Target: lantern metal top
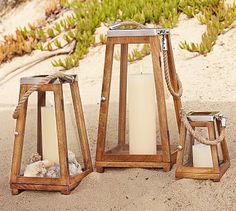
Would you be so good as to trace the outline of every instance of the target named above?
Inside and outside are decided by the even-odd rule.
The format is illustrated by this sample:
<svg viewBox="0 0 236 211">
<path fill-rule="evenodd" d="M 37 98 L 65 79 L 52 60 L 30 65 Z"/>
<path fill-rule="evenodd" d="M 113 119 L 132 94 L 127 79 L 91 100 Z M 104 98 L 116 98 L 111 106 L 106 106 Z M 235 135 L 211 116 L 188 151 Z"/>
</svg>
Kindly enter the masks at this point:
<svg viewBox="0 0 236 211">
<path fill-rule="evenodd" d="M 168 34 L 170 30 L 166 29 L 148 28 L 146 29 L 120 29 L 112 30 L 114 29 L 109 29 L 107 33 L 107 37 L 134 37 L 151 36 L 158 36 L 166 34 Z"/>
<path fill-rule="evenodd" d="M 161 28 L 149 28 L 131 29 L 120 29 L 120 28 L 122 25 L 122 23 L 115 23 L 109 27 L 109 29 L 107 33 L 107 37 L 126 37 L 128 36 L 133 37 L 150 36 L 156 36 L 165 35 L 169 33 L 169 29 Z"/>
<path fill-rule="evenodd" d="M 42 80 L 43 79 L 47 76 L 49 75 L 35 75 L 37 76 L 25 77 L 21 78 L 20 80 L 20 84 L 27 84 L 31 85 L 40 83 Z M 70 83 L 71 81 L 71 77 L 74 80 L 78 80 L 78 79 L 77 75 L 68 75 L 68 80 L 65 78 L 61 79 L 63 78 L 57 78 L 52 80 L 49 84 L 57 84 Z"/>
<path fill-rule="evenodd" d="M 197 122 L 195 121 L 203 122 L 214 121 L 215 119 L 219 119 L 221 122 L 223 127 L 225 127 L 225 119 L 224 115 L 220 112 L 219 111 L 207 112 L 194 112 L 192 111 L 187 114 L 187 117 L 189 121 Z"/>
</svg>

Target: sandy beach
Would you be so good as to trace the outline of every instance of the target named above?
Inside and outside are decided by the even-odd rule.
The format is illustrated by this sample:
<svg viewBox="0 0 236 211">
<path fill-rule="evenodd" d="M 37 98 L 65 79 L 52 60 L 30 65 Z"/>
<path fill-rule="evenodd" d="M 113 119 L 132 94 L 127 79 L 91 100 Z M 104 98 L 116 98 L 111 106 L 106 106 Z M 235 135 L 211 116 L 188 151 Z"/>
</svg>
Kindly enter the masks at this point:
<svg viewBox="0 0 236 211">
<path fill-rule="evenodd" d="M 52 73 L 57 70 L 51 64 L 52 58 L 44 61 L 29 69 L 10 73 L 12 69 L 26 62 L 44 55 L 46 53 L 35 51 L 29 55 L 14 58 L 11 62 L 5 63 L 0 66 L 0 167 L 0 211 L 16 210 L 20 211 L 33 210 L 137 210 L 197 210 L 227 210 L 231 211 L 236 210 L 236 139 L 235 135 L 236 119 L 236 31 L 235 27 L 218 37 L 214 50 L 205 57 L 179 49 L 179 41 L 199 42 L 205 29 L 205 25 L 200 25 L 196 19 L 188 19 L 182 14 L 176 27 L 170 30 L 177 71 L 183 84 L 184 91 L 182 99 L 183 107 L 188 111 L 193 110 L 200 111 L 217 110 L 223 112 L 227 118 L 226 136 L 232 165 L 219 182 L 215 183 L 209 180 L 175 179 L 175 166 L 167 173 L 161 169 L 121 168 L 106 169 L 103 174 L 95 172 L 88 175 L 70 195 L 63 195 L 58 192 L 25 191 L 16 196 L 12 196 L 9 184 L 9 179 L 14 138 L 15 121 L 12 117 L 12 113 L 18 101 L 20 77 Z M 77 74 L 79 83 L 91 153 L 93 164 L 95 160 L 98 120 L 105 51 L 105 45 L 92 48 L 86 57 L 80 61 L 79 67 L 66 72 Z M 0 39 L 4 34 L 13 32 L 17 27 L 26 25 L 29 20 L 33 22 L 44 17 L 44 13 L 46 0 L 34 0 L 22 5 L 3 17 L 0 22 Z M 108 140 L 117 137 L 115 123 L 117 116 L 119 62 L 115 60 L 113 66 L 111 103 L 111 111 L 109 117 Z M 29 154 L 34 148 L 34 133 L 36 129 L 34 124 L 36 117 L 36 99 L 33 95 L 29 105 L 27 128 L 27 139 L 29 144 L 23 149 Z M 140 65 L 144 72 L 152 72 L 151 56 L 147 56 L 142 60 L 128 65 L 130 74 L 140 72 Z M 174 115 L 172 99 L 166 88 L 166 95 L 170 125 L 174 125 Z M 67 89 L 65 96 L 66 109 L 70 109 L 69 93 Z M 171 135 L 173 142 L 178 142 L 178 134 L 172 127 L 173 131 Z M 37 12 L 26 12 L 35 7 L 37 4 Z M 25 13 L 29 14 L 28 18 L 23 18 Z M 106 28 L 103 27 L 100 31 L 106 32 Z"/>
</svg>

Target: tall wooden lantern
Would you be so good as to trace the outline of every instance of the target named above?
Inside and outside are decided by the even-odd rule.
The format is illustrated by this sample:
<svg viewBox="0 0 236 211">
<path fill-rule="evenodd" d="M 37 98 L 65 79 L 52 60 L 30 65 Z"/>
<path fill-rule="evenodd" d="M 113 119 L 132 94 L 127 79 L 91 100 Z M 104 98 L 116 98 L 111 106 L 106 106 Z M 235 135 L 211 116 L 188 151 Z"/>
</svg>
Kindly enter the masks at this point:
<svg viewBox="0 0 236 211">
<path fill-rule="evenodd" d="M 179 111 L 181 107 L 180 97 L 182 93 L 182 87 L 180 82 L 176 73 L 169 31 L 166 29 L 144 28 L 143 25 L 132 22 L 124 22 L 110 26 L 107 35 L 104 70 L 100 110 L 97 142 L 96 161 L 96 168 L 97 172 L 103 172 L 104 168 L 109 167 L 133 167 L 156 168 L 163 168 L 164 171 L 169 171 L 176 161 L 177 149 L 176 145 L 171 145 L 167 119 L 167 112 L 164 89 L 163 73 L 161 65 L 161 52 L 163 56 L 164 70 L 167 86 L 173 97 L 177 122 L 178 127 L 180 123 Z M 121 47 L 120 66 L 119 102 L 118 127 L 117 129 L 118 137 L 116 144 L 113 148 L 106 150 L 108 117 L 109 100 L 111 89 L 111 81 L 113 60 L 114 48 L 118 43 Z M 128 75 L 128 44 L 150 44 L 153 67 L 153 74 L 144 74 L 137 76 Z M 158 111 L 158 118 L 160 134 L 159 144 L 157 144 L 157 138 L 155 132 L 156 127 L 155 122 L 155 111 Z M 129 141 L 126 137 L 127 130 L 126 118 L 129 112 Z M 144 88 L 147 88 L 146 92 L 142 92 Z M 142 117 L 138 114 L 145 113 Z M 129 109 L 127 110 L 127 104 Z"/>
<path fill-rule="evenodd" d="M 176 178 L 208 179 L 215 181 L 219 181 L 230 165 L 230 160 L 226 141 L 225 136 L 225 130 L 226 124 L 224 116 L 219 112 L 191 112 L 187 114 L 182 113 L 182 120 L 180 134 L 180 139 L 178 149 L 179 149 L 177 159 Z"/>
<path fill-rule="evenodd" d="M 93 171 L 84 119 L 77 78 L 75 75 L 67 75 L 60 73 L 50 75 L 48 76 L 39 76 L 22 78 L 20 85 L 20 99 L 13 116 L 16 120 L 16 125 L 14 147 L 13 152 L 10 185 L 12 190 L 12 194 L 15 195 L 24 190 L 36 190 L 59 191 L 63 194 L 69 194 L 71 190 L 77 186 L 83 178 Z M 37 156 L 43 158 L 29 165 L 23 173 L 22 172 L 21 164 L 23 155 L 23 145 L 27 143 L 25 140 L 25 132 L 26 118 L 28 102 L 28 98 L 35 90 L 38 94 L 37 123 Z M 73 103 L 75 120 L 77 125 L 77 129 L 83 162 L 83 166 L 79 170 L 79 164 L 76 160 L 73 154 L 68 153 L 68 148 L 65 119 L 65 113 L 63 97 L 63 84 L 69 84 Z M 55 107 L 47 109 L 46 108 L 46 94 L 50 92 L 52 92 L 54 97 Z M 51 166 L 47 173 L 46 170 L 53 162 L 57 163 L 55 166 Z M 46 141 L 45 133 L 48 133 L 48 138 Z M 55 176 L 49 177 L 48 173 Z M 51 151 L 48 151 L 48 147 L 51 147 Z M 71 174 L 72 169 L 75 173 Z M 45 124 L 42 124 L 43 120 Z"/>
</svg>

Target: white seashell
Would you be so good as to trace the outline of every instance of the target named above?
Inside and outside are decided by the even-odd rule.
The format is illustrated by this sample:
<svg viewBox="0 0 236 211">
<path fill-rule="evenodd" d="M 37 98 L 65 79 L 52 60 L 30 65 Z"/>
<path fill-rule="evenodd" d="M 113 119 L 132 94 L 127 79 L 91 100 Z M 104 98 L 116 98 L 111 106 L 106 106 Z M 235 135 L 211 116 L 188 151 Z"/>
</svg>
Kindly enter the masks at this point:
<svg viewBox="0 0 236 211">
<path fill-rule="evenodd" d="M 82 173 L 82 170 L 80 165 L 81 164 L 77 165 L 73 163 L 69 163 L 69 172 L 71 176 L 72 176 Z"/>
<path fill-rule="evenodd" d="M 41 160 L 41 155 L 38 154 L 40 153 L 34 153 L 31 155 L 30 162 L 31 163 L 33 163 Z"/>
<path fill-rule="evenodd" d="M 77 162 L 76 157 L 74 153 L 72 151 L 68 150 L 68 154 L 69 170 L 71 176 L 81 173 L 82 173 L 82 169 L 80 164 Z"/>
<path fill-rule="evenodd" d="M 68 161 L 69 163 L 73 163 L 77 162 L 76 157 L 74 153 L 72 151 L 68 150 Z"/>
<path fill-rule="evenodd" d="M 46 174 L 46 177 L 53 178 L 59 178 L 60 174 L 60 170 L 59 165 L 55 165 L 50 167 L 49 167 Z"/>
<path fill-rule="evenodd" d="M 24 176 L 27 177 L 44 177 L 47 171 L 46 166 L 52 165 L 50 164 L 52 163 L 47 160 L 43 160 L 45 161 L 38 161 L 30 164 L 26 166 L 26 168 L 24 172 Z"/>
<path fill-rule="evenodd" d="M 30 160 L 32 163 L 26 166 L 24 173 L 24 176 L 27 177 L 40 177 L 59 178 L 60 176 L 60 166 L 51 161 L 47 160 L 40 161 L 42 160 L 37 161 L 37 160 L 42 158 L 41 157 L 38 153 L 36 153 L 32 155 Z M 75 155 L 72 151 L 68 150 L 68 158 L 69 170 L 69 174 L 72 176 L 79 174 L 83 172 L 81 166 L 77 161 Z"/>
</svg>

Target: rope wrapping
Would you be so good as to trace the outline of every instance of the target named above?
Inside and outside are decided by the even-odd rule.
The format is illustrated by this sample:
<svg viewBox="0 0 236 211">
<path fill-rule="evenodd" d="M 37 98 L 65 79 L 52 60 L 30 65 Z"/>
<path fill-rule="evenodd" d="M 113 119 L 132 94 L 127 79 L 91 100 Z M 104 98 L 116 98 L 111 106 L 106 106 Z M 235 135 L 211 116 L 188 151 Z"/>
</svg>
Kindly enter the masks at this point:
<svg viewBox="0 0 236 211">
<path fill-rule="evenodd" d="M 167 86 L 167 87 L 169 91 L 172 96 L 177 98 L 181 98 L 182 94 L 183 94 L 183 90 L 182 83 L 177 73 L 176 72 L 176 77 L 178 85 L 178 92 L 175 92 L 175 91 L 172 86 L 169 73 L 168 56 L 167 51 L 163 50 L 163 55 L 164 69 L 164 73 L 165 79 Z"/>
<path fill-rule="evenodd" d="M 28 99 L 31 94 L 39 89 L 42 85 L 48 84 L 54 79 L 58 79 L 56 78 L 67 80 L 65 81 L 71 82 L 75 79 L 74 78 L 73 76 L 70 76 L 60 72 L 56 72 L 55 74 L 49 75 L 45 77 L 38 83 L 34 85 L 28 90 L 25 93 L 20 99 L 17 106 L 16 107 L 13 113 L 13 118 L 16 119 L 18 118 L 20 109 L 21 109 L 24 104 Z"/>
<path fill-rule="evenodd" d="M 221 132 L 219 136 L 214 140 L 210 140 L 205 138 L 195 131 L 190 124 L 186 114 L 182 109 L 181 111 L 181 120 L 185 127 L 192 136 L 200 143 L 207 145 L 216 145 L 222 141 L 224 140 L 225 136 L 225 129 L 224 126 L 221 130 Z"/>
</svg>

